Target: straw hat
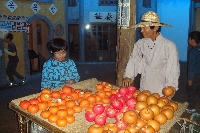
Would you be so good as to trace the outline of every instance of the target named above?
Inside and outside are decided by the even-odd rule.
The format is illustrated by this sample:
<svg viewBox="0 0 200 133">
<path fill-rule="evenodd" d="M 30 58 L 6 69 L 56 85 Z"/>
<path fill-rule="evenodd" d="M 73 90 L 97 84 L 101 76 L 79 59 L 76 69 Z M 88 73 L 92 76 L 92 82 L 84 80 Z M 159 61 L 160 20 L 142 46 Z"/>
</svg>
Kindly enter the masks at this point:
<svg viewBox="0 0 200 133">
<path fill-rule="evenodd" d="M 161 23 L 159 18 L 158 14 L 152 11 L 149 11 L 147 12 L 142 15 L 141 22 L 131 27 L 135 28 L 149 26 L 161 26 L 172 27 L 172 26 L 167 24 Z"/>
</svg>

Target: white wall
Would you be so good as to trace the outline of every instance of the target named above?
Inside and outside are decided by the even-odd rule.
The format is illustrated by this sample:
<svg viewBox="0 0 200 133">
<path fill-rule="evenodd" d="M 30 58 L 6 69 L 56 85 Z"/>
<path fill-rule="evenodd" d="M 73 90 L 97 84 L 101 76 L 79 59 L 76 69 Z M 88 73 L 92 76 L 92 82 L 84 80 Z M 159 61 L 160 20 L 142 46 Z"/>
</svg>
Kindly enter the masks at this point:
<svg viewBox="0 0 200 133">
<path fill-rule="evenodd" d="M 189 25 L 189 16 L 190 0 L 157 0 L 157 12 L 160 17 L 161 22 L 169 24 L 173 26 L 173 28 L 167 28 L 163 27 L 161 30 L 162 35 L 176 43 L 178 49 L 179 55 L 179 60 L 184 62 L 187 61 L 187 52 L 188 42 L 187 44 Z"/>
</svg>

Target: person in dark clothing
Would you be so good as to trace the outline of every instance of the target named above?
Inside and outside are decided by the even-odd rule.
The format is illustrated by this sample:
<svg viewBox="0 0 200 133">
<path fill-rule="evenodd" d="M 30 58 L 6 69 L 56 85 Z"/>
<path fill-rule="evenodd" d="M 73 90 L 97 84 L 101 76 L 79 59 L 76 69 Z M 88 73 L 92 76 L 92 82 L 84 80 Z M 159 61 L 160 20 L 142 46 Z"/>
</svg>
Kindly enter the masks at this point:
<svg viewBox="0 0 200 133">
<path fill-rule="evenodd" d="M 16 70 L 17 65 L 19 61 L 17 54 L 17 50 L 15 45 L 12 41 L 13 37 L 13 34 L 9 33 L 8 33 L 4 39 L 5 42 L 8 43 L 8 49 L 4 49 L 5 52 L 8 56 L 9 62 L 8 60 L 6 71 L 6 73 L 10 81 L 9 87 L 10 86 L 17 85 L 16 80 L 15 82 L 14 76 L 21 80 L 20 83 L 21 85 L 25 84 L 26 80 L 26 77 L 21 76 Z"/>
<path fill-rule="evenodd" d="M 189 51 L 188 58 L 188 78 L 187 87 L 188 101 L 189 105 L 186 111 L 190 113 L 195 113 L 196 111 L 195 106 L 196 104 L 195 95 L 198 90 L 199 88 L 200 90 L 200 32 L 198 31 L 194 31 L 190 33 L 189 34 L 188 43 L 191 47 L 191 50 Z"/>
</svg>

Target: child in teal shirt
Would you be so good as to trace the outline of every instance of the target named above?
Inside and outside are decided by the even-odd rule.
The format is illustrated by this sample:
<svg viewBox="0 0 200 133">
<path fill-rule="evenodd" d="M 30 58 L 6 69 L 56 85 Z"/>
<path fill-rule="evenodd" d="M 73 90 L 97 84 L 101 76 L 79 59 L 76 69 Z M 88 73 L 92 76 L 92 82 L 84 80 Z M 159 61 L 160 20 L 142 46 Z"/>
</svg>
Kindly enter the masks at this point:
<svg viewBox="0 0 200 133">
<path fill-rule="evenodd" d="M 66 55 L 66 54 L 68 47 L 65 40 L 64 40 L 60 38 L 55 38 L 47 43 L 47 48 L 52 55 L 53 53 L 53 55 L 49 60 L 44 63 L 42 73 L 41 89 L 46 88 L 53 89 L 58 88 L 62 86 L 67 85 L 69 86 L 71 84 L 79 81 L 80 79 L 76 66 L 73 60 L 67 58 Z"/>
</svg>

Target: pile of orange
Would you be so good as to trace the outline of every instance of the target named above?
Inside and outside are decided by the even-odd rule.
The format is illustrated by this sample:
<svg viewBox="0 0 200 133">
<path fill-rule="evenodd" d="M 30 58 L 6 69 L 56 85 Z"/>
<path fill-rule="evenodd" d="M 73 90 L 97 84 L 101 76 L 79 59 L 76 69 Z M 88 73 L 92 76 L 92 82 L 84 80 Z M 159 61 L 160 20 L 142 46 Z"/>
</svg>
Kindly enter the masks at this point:
<svg viewBox="0 0 200 133">
<path fill-rule="evenodd" d="M 116 94 L 117 90 L 113 88 L 114 87 L 107 82 L 102 82 L 96 85 L 96 91 L 94 92 L 88 91 L 84 91 L 80 89 L 75 89 L 71 87 L 66 86 L 59 90 L 51 90 L 47 88 L 41 90 L 40 95 L 32 101 L 28 100 L 23 100 L 27 102 L 22 106 L 20 105 L 21 108 L 33 114 L 37 113 L 40 110 L 42 110 L 40 114 L 41 117 L 48 120 L 49 122 L 54 123 L 59 127 L 64 127 L 68 124 L 73 123 L 75 120 L 74 113 L 78 113 L 82 112 L 83 108 L 86 111 L 91 111 L 93 106 L 97 104 L 102 104 L 107 105 L 110 103 L 109 96 L 112 94 Z M 28 104 L 26 103 L 29 102 Z"/>
</svg>

